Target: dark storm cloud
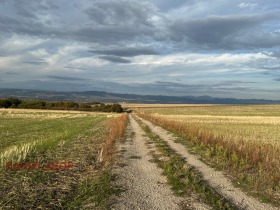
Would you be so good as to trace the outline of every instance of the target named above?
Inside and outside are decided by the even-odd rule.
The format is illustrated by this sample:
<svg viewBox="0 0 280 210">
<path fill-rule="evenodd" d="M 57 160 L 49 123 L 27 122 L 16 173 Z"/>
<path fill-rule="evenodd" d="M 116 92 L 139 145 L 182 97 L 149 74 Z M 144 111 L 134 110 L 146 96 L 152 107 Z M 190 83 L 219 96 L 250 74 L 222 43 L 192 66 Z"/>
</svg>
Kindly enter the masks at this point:
<svg viewBox="0 0 280 210">
<path fill-rule="evenodd" d="M 119 63 L 129 63 L 132 61 L 125 59 L 124 59 L 120 57 L 114 56 L 110 56 L 104 55 L 102 56 L 98 56 L 99 59 L 107 60 L 107 61 Z"/>
<path fill-rule="evenodd" d="M 273 35 L 258 31 L 258 27 L 260 27 L 264 24 L 271 21 L 276 21 L 280 19 L 280 11 L 274 11 L 272 12 L 259 15 L 239 15 L 217 16 L 211 16 L 204 18 L 188 20 L 175 20 L 170 26 L 171 39 L 176 42 L 186 42 L 195 48 L 218 49 L 234 49 L 232 50 L 240 49 L 258 47 L 271 47 L 271 45 L 280 45 L 280 37 L 273 37 Z M 271 39 L 268 38 L 269 35 Z"/>
<path fill-rule="evenodd" d="M 132 57 L 140 55 L 158 55 L 159 53 L 151 49 L 145 49 L 129 48 L 125 48 L 123 49 L 118 49 L 100 50 L 90 50 L 89 52 L 106 55 L 111 55 L 125 57 Z"/>
<path fill-rule="evenodd" d="M 74 77 L 70 77 L 60 76 L 51 75 L 47 77 L 53 79 L 57 80 L 72 81 L 84 81 L 88 79 Z"/>
</svg>

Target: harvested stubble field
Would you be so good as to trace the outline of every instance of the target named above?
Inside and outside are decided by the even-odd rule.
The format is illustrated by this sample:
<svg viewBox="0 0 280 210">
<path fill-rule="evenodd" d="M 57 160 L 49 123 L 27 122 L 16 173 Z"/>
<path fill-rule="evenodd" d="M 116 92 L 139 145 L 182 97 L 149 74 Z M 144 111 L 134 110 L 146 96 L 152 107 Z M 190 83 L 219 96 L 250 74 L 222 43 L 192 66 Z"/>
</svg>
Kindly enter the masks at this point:
<svg viewBox="0 0 280 210">
<path fill-rule="evenodd" d="M 271 202 L 278 206 L 280 205 L 280 109 L 280 105 L 261 105 L 227 106 L 223 105 L 213 106 L 189 106 L 168 107 L 168 104 L 166 109 L 162 106 L 158 108 L 148 107 L 134 108 L 138 115 L 170 131 L 180 138 L 179 142 L 183 144 L 194 153 L 199 155 L 207 163 L 213 167 L 226 172 L 236 185 L 251 194 L 267 202 Z"/>
<path fill-rule="evenodd" d="M 202 107 L 209 106 L 215 106 L 212 104 L 143 104 L 123 103 L 121 106 L 124 108 L 136 109 L 147 108 L 170 108 L 175 107 L 173 108 L 183 107 L 181 108 L 188 107 L 193 107 L 204 106 Z"/>
<path fill-rule="evenodd" d="M 85 209 L 102 208 L 106 205 L 105 201 L 110 195 L 118 190 L 111 187 L 110 182 L 112 178 L 108 170 L 113 153 L 113 148 L 114 142 L 122 136 L 125 129 L 127 116 L 119 114 L 107 114 L 86 112 L 66 111 L 19 110 L 14 109 L 10 110 L 4 109 L 0 109 L 0 160 L 1 164 L 0 171 L 0 209 L 68 209 L 83 208 Z M 34 163 L 39 162 L 43 164 L 40 170 L 15 167 L 11 170 L 6 170 L 7 162 L 18 163 Z M 55 167 L 55 162 L 62 163 L 69 163 L 69 168 L 65 170 Z M 52 166 L 48 167 L 49 162 Z"/>
</svg>

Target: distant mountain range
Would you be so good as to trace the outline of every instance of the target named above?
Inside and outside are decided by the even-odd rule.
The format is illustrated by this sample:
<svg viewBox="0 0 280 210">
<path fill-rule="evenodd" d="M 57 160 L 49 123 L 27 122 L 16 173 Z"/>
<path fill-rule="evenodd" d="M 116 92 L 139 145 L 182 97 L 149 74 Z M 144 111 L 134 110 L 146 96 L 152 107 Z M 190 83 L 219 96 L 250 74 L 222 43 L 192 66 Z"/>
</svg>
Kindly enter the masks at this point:
<svg viewBox="0 0 280 210">
<path fill-rule="evenodd" d="M 36 99 L 52 101 L 67 101 L 65 100 L 80 102 L 90 102 L 95 101 L 99 102 L 138 103 L 152 103 L 183 104 L 185 103 L 190 104 L 280 104 L 279 100 L 246 99 L 222 98 L 216 98 L 208 96 L 201 96 L 197 97 L 193 96 L 174 96 L 152 95 L 121 94 L 104 92 L 100 91 L 68 92 L 52 91 L 38 90 L 16 89 L 0 89 L 0 98 L 13 97 L 21 99 Z"/>
</svg>

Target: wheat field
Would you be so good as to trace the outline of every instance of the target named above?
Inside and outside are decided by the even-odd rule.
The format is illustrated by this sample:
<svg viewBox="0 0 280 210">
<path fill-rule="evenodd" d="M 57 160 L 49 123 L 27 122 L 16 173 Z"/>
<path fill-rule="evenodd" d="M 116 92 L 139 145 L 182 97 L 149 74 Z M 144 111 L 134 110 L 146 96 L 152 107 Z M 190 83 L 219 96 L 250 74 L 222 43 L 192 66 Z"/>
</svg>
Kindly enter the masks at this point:
<svg viewBox="0 0 280 210">
<path fill-rule="evenodd" d="M 233 106 L 223 105 L 213 106 L 164 107 L 156 108 L 152 107 L 140 108 L 135 109 L 138 115 L 154 123 L 167 129 L 179 137 L 181 143 L 186 145 L 191 151 L 200 155 L 206 162 L 220 170 L 226 170 L 233 181 L 250 193 L 264 200 L 269 200 L 279 205 L 280 193 L 280 105 L 239 105 Z"/>
</svg>

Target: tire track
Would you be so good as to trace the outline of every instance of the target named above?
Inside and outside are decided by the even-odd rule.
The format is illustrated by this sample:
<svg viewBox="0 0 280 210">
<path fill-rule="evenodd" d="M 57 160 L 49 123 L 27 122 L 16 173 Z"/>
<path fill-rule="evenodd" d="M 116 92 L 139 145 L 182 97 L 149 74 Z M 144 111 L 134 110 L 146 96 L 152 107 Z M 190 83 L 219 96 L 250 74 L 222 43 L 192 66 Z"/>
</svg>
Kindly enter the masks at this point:
<svg viewBox="0 0 280 210">
<path fill-rule="evenodd" d="M 158 168 L 156 164 L 151 162 L 152 156 L 150 155 L 150 151 L 145 143 L 146 141 L 145 134 L 136 121 L 129 115 L 128 135 L 129 136 L 120 146 L 122 156 L 118 162 L 118 166 L 114 166 L 113 172 L 117 177 L 115 183 L 125 188 L 123 193 L 117 198 L 114 205 L 112 205 L 112 209 L 121 210 L 141 209 L 142 210 L 175 210 L 180 209 L 180 203 L 182 199 L 173 195 L 173 193 L 170 188 L 166 183 L 166 178 L 161 175 L 162 170 Z"/>
<path fill-rule="evenodd" d="M 201 161 L 196 156 L 189 153 L 183 145 L 174 142 L 176 139 L 171 133 L 160 127 L 154 125 L 150 122 L 139 117 L 138 118 L 145 124 L 157 135 L 163 140 L 168 143 L 168 145 L 180 155 L 185 158 L 188 163 L 193 166 L 202 173 L 204 180 L 208 182 L 211 187 L 219 192 L 228 199 L 232 201 L 235 205 L 241 209 L 254 210 L 279 210 L 280 208 L 274 207 L 268 204 L 262 203 L 258 200 L 245 194 L 245 193 L 238 188 L 234 187 L 230 180 L 220 171 L 217 171 L 207 165 Z"/>
</svg>

